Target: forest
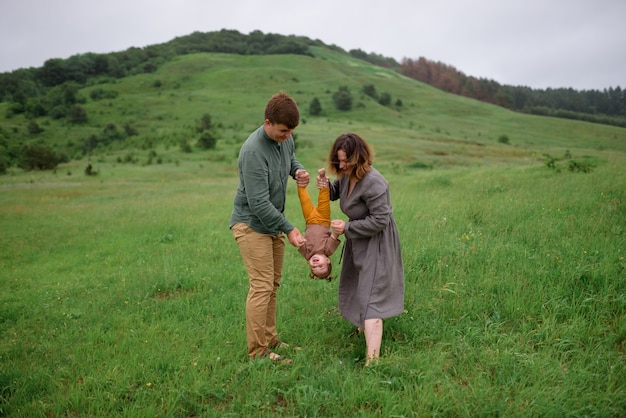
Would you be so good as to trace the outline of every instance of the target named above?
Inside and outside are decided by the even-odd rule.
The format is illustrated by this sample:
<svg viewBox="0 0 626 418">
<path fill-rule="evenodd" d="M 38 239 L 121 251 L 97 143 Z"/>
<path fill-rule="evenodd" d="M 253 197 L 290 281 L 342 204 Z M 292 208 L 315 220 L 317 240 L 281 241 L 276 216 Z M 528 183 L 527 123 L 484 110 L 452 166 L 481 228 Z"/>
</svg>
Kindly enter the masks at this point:
<svg viewBox="0 0 626 418">
<path fill-rule="evenodd" d="M 619 86 L 609 87 L 602 91 L 594 90 L 577 91 L 571 88 L 538 89 L 522 86 L 501 85 L 497 81 L 466 75 L 452 66 L 422 57 L 415 59 L 404 58 L 400 64 L 394 59 L 356 49 L 347 51 L 335 45 L 326 45 L 322 41 L 291 35 L 287 36 L 254 31 L 247 35 L 234 30 L 224 30 L 212 32 L 195 32 L 189 35 L 175 38 L 171 41 L 142 48 L 131 47 L 123 51 L 104 54 L 87 53 L 75 55 L 68 58 L 51 58 L 38 68 L 25 68 L 0 74 L 0 101 L 9 103 L 7 118 L 18 113 L 33 118 L 44 116 L 55 118 L 68 117 L 80 123 L 82 113 L 75 92 L 80 88 L 108 80 L 126 77 L 133 74 L 154 72 L 159 66 L 177 56 L 202 52 L 219 52 L 245 55 L 286 54 L 312 55 L 309 46 L 324 46 L 380 66 L 393 69 L 406 76 L 420 81 L 447 92 L 498 105 L 518 112 L 572 119 L 617 126 L 626 127 L 626 91 Z"/>
</svg>

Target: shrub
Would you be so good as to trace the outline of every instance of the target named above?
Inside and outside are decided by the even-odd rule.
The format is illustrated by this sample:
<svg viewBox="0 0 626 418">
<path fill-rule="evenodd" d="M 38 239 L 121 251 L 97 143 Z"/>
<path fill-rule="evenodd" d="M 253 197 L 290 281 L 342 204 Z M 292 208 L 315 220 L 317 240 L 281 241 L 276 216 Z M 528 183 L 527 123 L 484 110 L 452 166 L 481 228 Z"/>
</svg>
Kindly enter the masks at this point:
<svg viewBox="0 0 626 418">
<path fill-rule="evenodd" d="M 186 139 L 181 139 L 179 142 L 179 146 L 181 151 L 185 153 L 192 153 L 193 151 L 191 146 Z"/>
<path fill-rule="evenodd" d="M 200 121 L 198 126 L 197 131 L 201 133 L 212 129 L 213 125 L 212 124 L 212 119 L 209 113 L 204 113 Z"/>
<path fill-rule="evenodd" d="M 24 145 L 21 150 L 19 159 L 18 166 L 26 171 L 52 169 L 56 168 L 58 164 L 58 158 L 53 149 L 41 144 L 37 144 L 33 145 Z"/>
<path fill-rule="evenodd" d="M 68 119 L 70 123 L 75 124 L 79 124 L 86 123 L 88 119 L 86 110 L 82 106 L 78 105 L 73 105 L 70 110 L 68 115 Z"/>
<path fill-rule="evenodd" d="M 368 96 L 376 100 L 378 100 L 378 94 L 374 85 L 372 84 L 368 85 L 363 86 L 363 93 Z"/>
<path fill-rule="evenodd" d="M 351 110 L 352 106 L 352 96 L 349 91 L 347 86 L 341 86 L 333 95 L 332 97 L 337 109 L 344 111 Z"/>
<path fill-rule="evenodd" d="M 321 114 L 322 110 L 321 105 L 319 100 L 316 96 L 311 102 L 309 108 L 309 113 L 314 116 L 318 116 Z"/>
<path fill-rule="evenodd" d="M 546 166 L 554 170 L 557 170 L 557 163 L 559 160 L 559 159 L 548 154 L 544 154 L 545 162 Z"/>
<path fill-rule="evenodd" d="M 43 130 L 36 122 L 37 121 L 31 120 L 28 125 L 27 129 L 28 129 L 29 134 L 34 135 L 38 134 L 44 131 Z"/>
<path fill-rule="evenodd" d="M 97 100 L 108 99 L 114 99 L 118 96 L 118 92 L 113 90 L 105 90 L 101 88 L 97 88 L 93 90 L 92 90 L 90 94 L 90 98 L 95 101 Z"/>
<path fill-rule="evenodd" d="M 500 135 L 498 139 L 498 142 L 504 144 L 509 144 L 509 137 L 507 135 L 503 134 L 504 135 Z"/>
<path fill-rule="evenodd" d="M 128 123 L 125 123 L 123 126 L 124 132 L 128 137 L 138 135 L 138 133 L 137 129 L 132 126 Z"/>
<path fill-rule="evenodd" d="M 5 147 L 4 147 L 0 145 L 0 175 L 2 175 L 6 174 L 10 165 L 10 158 L 8 152 Z"/>
<path fill-rule="evenodd" d="M 85 175 L 90 176 L 94 176 L 98 175 L 98 171 L 95 171 L 93 168 L 91 163 L 89 163 L 85 169 Z"/>
<path fill-rule="evenodd" d="M 391 104 L 392 99 L 390 94 L 388 93 L 382 93 L 378 101 L 378 103 L 384 106 L 387 106 Z"/>
<path fill-rule="evenodd" d="M 578 172 L 585 173 L 589 173 L 593 170 L 593 166 L 590 163 L 582 161 L 570 160 L 568 164 L 568 170 L 575 173 Z"/>
<path fill-rule="evenodd" d="M 203 132 L 198 140 L 197 145 L 202 149 L 214 149 L 216 146 L 216 142 L 217 140 L 215 136 L 208 131 L 204 131 L 206 132 Z"/>
</svg>

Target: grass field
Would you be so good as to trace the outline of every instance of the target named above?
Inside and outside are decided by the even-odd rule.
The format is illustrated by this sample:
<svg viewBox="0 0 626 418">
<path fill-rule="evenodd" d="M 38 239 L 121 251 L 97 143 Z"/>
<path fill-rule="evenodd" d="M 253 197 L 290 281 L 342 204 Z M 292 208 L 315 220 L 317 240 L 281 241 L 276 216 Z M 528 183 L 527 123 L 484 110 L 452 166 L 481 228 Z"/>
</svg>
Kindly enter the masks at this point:
<svg viewBox="0 0 626 418">
<path fill-rule="evenodd" d="M 364 368 L 365 342 L 337 312 L 337 282 L 310 281 L 306 264 L 294 248 L 288 248 L 279 300 L 279 332 L 292 347 L 281 352 L 294 360 L 290 366 L 247 360 L 244 317 L 247 277 L 228 224 L 237 179 L 236 160 L 238 146 L 255 124 L 269 94 L 295 75 L 288 73 L 251 99 L 242 97 L 255 79 L 240 82 L 240 94 L 201 90 L 210 76 L 218 86 L 238 71 L 198 76 L 191 70 L 218 63 L 190 55 L 156 73 L 165 85 L 179 73 L 181 94 L 195 111 L 182 124 L 191 129 L 206 100 L 222 101 L 209 112 L 222 126 L 216 150 L 183 153 L 171 144 L 159 143 L 152 149 L 108 149 L 45 172 L 9 171 L 0 181 L 0 416 L 162 417 L 231 416 L 409 417 L 434 416 L 584 416 L 617 417 L 626 414 L 626 129 L 522 115 L 448 95 L 414 82 L 404 91 L 400 80 L 379 89 L 407 95 L 402 113 L 367 105 L 348 116 L 334 113 L 307 119 L 298 129 L 298 157 L 310 171 L 323 166 L 329 145 L 339 133 L 354 130 L 371 142 L 377 154 L 375 165 L 390 182 L 394 212 L 401 236 L 406 277 L 405 313 L 386 321 L 381 362 Z M 164 137 L 184 134 L 166 131 L 189 109 L 141 102 L 139 93 L 119 95 L 126 109 L 151 113 L 162 107 L 163 119 L 135 116 L 139 128 Z M 286 217 L 303 229 L 294 183 L 289 185 Z M 270 64 L 265 58 L 245 57 L 235 63 L 223 56 L 233 68 Z M 367 71 L 382 79 L 369 65 L 363 72 L 327 74 L 367 82 Z M 301 86 L 307 76 L 300 74 L 301 103 L 306 103 L 319 85 Z M 141 85 L 126 79 L 116 85 L 119 90 Z M 83 171 L 90 162 L 99 175 L 87 177 Z M 126 153 L 134 153 L 135 163 L 120 163 Z M 509 145 L 496 141 L 502 133 L 512 138 Z M 149 162 L 150 150 L 162 158 L 161 163 Z M 331 54 L 324 59 L 329 66 L 338 58 Z M 548 167 L 546 154 L 559 160 Z M 344 218 L 334 202 L 334 217 Z M 317 60 L 308 66 L 313 78 Z"/>
<path fill-rule="evenodd" d="M 279 321 L 282 338 L 303 348 L 284 352 L 295 360 L 290 367 L 246 360 L 243 310 L 248 281 L 227 224 L 236 177 L 231 174 L 233 162 L 187 162 L 144 167 L 101 162 L 96 178 L 80 174 L 81 164 L 66 169 L 75 173 L 17 173 L 3 177 L 0 191 L 1 259 L 1 412 L 8 416 L 271 416 L 494 416 L 620 416 L 626 409 L 626 300 L 624 238 L 626 194 L 623 159 L 607 154 L 592 173 L 556 172 L 541 164 L 420 170 L 380 160 L 391 185 L 395 211 L 402 238 L 406 275 L 406 313 L 386 322 L 381 364 L 367 369 L 363 367 L 364 342 L 336 312 L 336 284 L 308 280 L 306 267 L 295 249 L 287 252 L 283 287 L 279 294 Z M 294 187 L 290 186 L 288 217 L 301 224 Z"/>
</svg>

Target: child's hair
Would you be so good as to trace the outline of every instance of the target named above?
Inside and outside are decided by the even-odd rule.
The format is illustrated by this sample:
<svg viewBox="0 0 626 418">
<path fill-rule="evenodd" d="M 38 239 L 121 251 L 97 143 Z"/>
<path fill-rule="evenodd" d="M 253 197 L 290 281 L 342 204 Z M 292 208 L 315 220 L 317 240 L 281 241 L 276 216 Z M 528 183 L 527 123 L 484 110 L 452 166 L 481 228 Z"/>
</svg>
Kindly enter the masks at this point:
<svg viewBox="0 0 626 418">
<path fill-rule="evenodd" d="M 332 272 L 332 263 L 327 264 L 328 268 L 326 275 L 324 277 L 320 277 L 316 275 L 311 272 L 310 274 L 310 278 L 312 279 L 321 280 L 325 280 L 329 281 L 329 282 L 333 280 L 333 278 L 331 274 Z"/>
</svg>

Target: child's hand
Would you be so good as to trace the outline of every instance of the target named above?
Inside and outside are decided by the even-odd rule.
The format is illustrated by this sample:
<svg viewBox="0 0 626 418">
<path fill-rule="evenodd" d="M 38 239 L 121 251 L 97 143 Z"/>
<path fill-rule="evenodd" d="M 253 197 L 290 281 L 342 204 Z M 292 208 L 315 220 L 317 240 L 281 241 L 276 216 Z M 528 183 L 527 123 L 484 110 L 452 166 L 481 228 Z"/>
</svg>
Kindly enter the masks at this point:
<svg viewBox="0 0 626 418">
<path fill-rule="evenodd" d="M 345 226 L 345 221 L 341 220 L 332 220 L 331 222 L 331 226 L 333 230 L 333 231 L 336 235 L 340 235 L 344 234 Z"/>
<path fill-rule="evenodd" d="M 297 228 L 294 228 L 287 236 L 288 239 L 290 243 L 294 246 L 298 248 L 305 244 L 306 240 Z"/>
<path fill-rule="evenodd" d="M 310 177 L 309 173 L 306 170 L 300 169 L 295 172 L 295 177 L 298 187 L 307 187 L 308 183 L 309 183 Z"/>
<path fill-rule="evenodd" d="M 318 170 L 318 177 L 316 178 L 317 182 L 317 187 L 318 189 L 327 188 L 329 187 L 329 181 L 328 177 L 325 176 L 325 170 L 326 169 L 322 168 Z"/>
</svg>

